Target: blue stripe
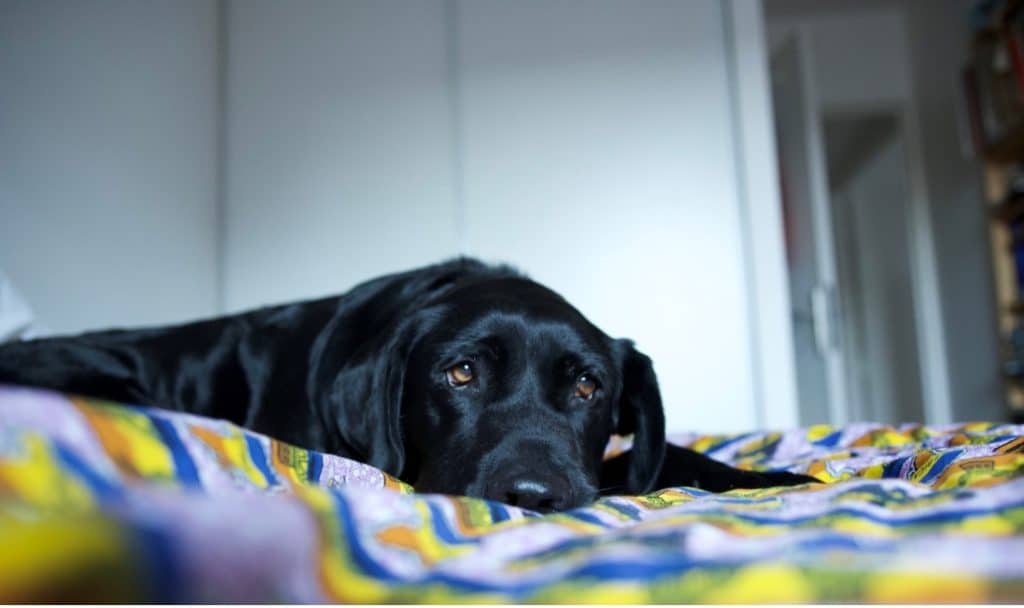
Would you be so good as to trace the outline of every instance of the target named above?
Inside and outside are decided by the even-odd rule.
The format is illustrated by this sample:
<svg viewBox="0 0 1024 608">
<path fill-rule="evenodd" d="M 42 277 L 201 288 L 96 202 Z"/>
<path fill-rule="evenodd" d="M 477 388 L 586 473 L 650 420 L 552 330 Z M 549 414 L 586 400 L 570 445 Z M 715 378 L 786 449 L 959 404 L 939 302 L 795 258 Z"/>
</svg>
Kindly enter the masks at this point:
<svg viewBox="0 0 1024 608">
<path fill-rule="evenodd" d="M 919 481 L 923 483 L 929 483 L 945 471 L 948 465 L 962 453 L 962 449 L 956 449 L 943 454 L 929 470 L 927 474 Z"/>
<path fill-rule="evenodd" d="M 147 601 L 153 603 L 173 604 L 200 601 L 199 596 L 189 596 L 193 588 L 187 584 L 179 563 L 169 531 L 158 525 L 135 524 L 134 528 L 135 540 L 139 545 L 147 566 L 150 586 Z"/>
<path fill-rule="evenodd" d="M 713 495 L 716 493 L 690 486 L 678 486 L 673 489 L 687 495 L 692 498 L 698 498 Z"/>
<path fill-rule="evenodd" d="M 521 559 L 528 560 L 550 555 L 557 556 L 562 553 L 569 552 L 580 549 L 589 549 L 595 545 L 605 542 L 600 537 L 590 536 L 574 536 L 566 539 L 532 554 L 522 557 Z M 681 530 L 668 530 L 666 535 L 674 537 L 682 534 Z"/>
<path fill-rule="evenodd" d="M 834 447 L 837 445 L 840 438 L 842 434 L 842 430 L 838 430 L 822 438 L 812 442 L 813 444 L 825 447 Z"/>
<path fill-rule="evenodd" d="M 744 440 L 753 435 L 753 433 L 746 433 L 724 441 L 707 449 L 704 453 L 710 455 L 728 446 Z"/>
<path fill-rule="evenodd" d="M 597 517 L 581 510 L 575 510 L 562 514 L 566 516 L 585 523 L 598 525 L 603 527 L 607 527 L 606 523 Z"/>
<path fill-rule="evenodd" d="M 866 512 L 850 508 L 832 509 L 816 515 L 790 519 L 773 517 L 758 516 L 733 512 L 712 510 L 700 512 L 701 516 L 724 515 L 729 518 L 755 524 L 785 525 L 796 526 L 807 523 L 813 523 L 823 520 L 830 520 L 840 516 L 847 516 L 895 528 L 925 524 L 930 524 L 954 522 L 977 516 L 990 515 L 1024 507 L 1024 500 L 1016 503 L 1006 504 L 996 508 L 985 508 L 950 512 L 930 513 L 899 519 L 882 517 Z"/>
<path fill-rule="evenodd" d="M 435 536 L 447 544 L 476 544 L 480 541 L 475 538 L 467 538 L 459 534 L 449 526 L 447 519 L 438 505 L 433 502 L 428 502 L 428 506 L 431 516 L 431 524 Z"/>
<path fill-rule="evenodd" d="M 882 475 L 883 478 L 901 478 L 901 470 L 904 465 L 912 456 L 905 456 L 907 457 L 898 458 L 884 465 Z"/>
<path fill-rule="evenodd" d="M 170 450 L 174 464 L 177 478 L 184 486 L 192 488 L 201 488 L 201 484 L 196 467 L 182 440 L 178 435 L 172 423 L 158 416 L 147 414 L 156 429 L 159 433 L 163 442 Z"/>
<path fill-rule="evenodd" d="M 335 490 L 331 492 L 333 498 L 335 509 L 342 532 L 343 538 L 338 539 L 339 548 L 343 550 L 347 546 L 349 554 L 355 564 L 363 573 L 386 582 L 399 582 L 400 580 L 378 564 L 366 551 L 361 545 L 351 512 L 344 497 L 339 491 Z"/>
<path fill-rule="evenodd" d="M 770 459 L 777 450 L 781 442 L 781 437 L 774 439 L 755 448 L 739 450 L 736 454 L 737 457 L 750 458 L 756 455 L 762 459 Z M 769 436 L 766 436 L 759 441 L 763 442 L 767 440 Z"/>
<path fill-rule="evenodd" d="M 500 523 L 510 519 L 510 515 L 507 509 L 504 508 L 502 504 L 492 501 L 487 501 L 486 503 L 488 507 L 492 523 Z"/>
<path fill-rule="evenodd" d="M 250 456 L 252 461 L 264 477 L 267 485 L 270 486 L 278 485 L 279 481 L 270 469 L 266 453 L 258 439 L 246 433 L 245 438 Z"/>
<path fill-rule="evenodd" d="M 307 469 L 307 480 L 315 483 L 319 482 L 320 475 L 322 470 L 323 462 L 322 455 L 318 452 L 307 450 L 309 457 Z"/>
<path fill-rule="evenodd" d="M 677 575 L 687 571 L 697 566 L 699 562 L 680 553 L 670 553 L 666 552 L 658 555 L 658 559 L 654 561 L 600 561 L 584 565 L 570 574 L 570 579 L 583 577 L 599 579 L 603 583 L 609 581 L 641 581 L 650 582 L 654 579 L 669 575 Z"/>
<path fill-rule="evenodd" d="M 86 484 L 100 502 L 117 497 L 120 493 L 120 488 L 110 482 L 95 471 L 75 453 L 60 443 L 54 443 L 53 447 L 58 460 L 63 468 L 70 472 Z"/>
</svg>

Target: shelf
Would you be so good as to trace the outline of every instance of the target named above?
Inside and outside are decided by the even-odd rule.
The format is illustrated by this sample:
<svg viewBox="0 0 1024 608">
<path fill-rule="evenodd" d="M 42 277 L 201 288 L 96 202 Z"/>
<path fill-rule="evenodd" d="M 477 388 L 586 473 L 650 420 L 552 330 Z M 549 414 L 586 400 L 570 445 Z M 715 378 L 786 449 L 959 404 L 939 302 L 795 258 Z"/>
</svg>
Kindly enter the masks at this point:
<svg viewBox="0 0 1024 608">
<path fill-rule="evenodd" d="M 1017 162 L 1024 157 L 1024 120 L 1001 138 L 986 145 L 982 151 L 982 156 L 987 160 L 992 162 L 1005 163 Z"/>
<path fill-rule="evenodd" d="M 1011 223 L 1013 221 L 1024 217 L 1024 198 L 1018 198 L 1013 201 L 1008 203 L 1001 203 L 991 206 L 989 210 L 989 214 L 992 219 L 1007 223 Z"/>
<path fill-rule="evenodd" d="M 1010 16 L 1011 16 L 1024 5 L 1024 0 L 1009 0 L 1000 12 L 997 21 L 999 24 L 1005 24 Z"/>
<path fill-rule="evenodd" d="M 1003 130 L 1002 136 L 984 145 L 977 141 L 978 136 L 985 140 L 981 105 L 982 98 L 976 87 L 993 85 L 995 76 L 990 68 L 984 71 L 986 83 L 979 83 L 976 70 L 987 60 L 991 62 L 995 46 L 1005 44 L 1007 35 L 1020 36 L 1022 28 L 1018 21 L 1024 9 L 1024 0 L 1008 0 L 1003 8 L 991 14 L 988 26 L 977 30 L 973 38 L 970 65 L 964 76 L 965 97 L 977 148 L 977 155 L 983 166 L 983 191 L 988 204 L 985 212 L 989 219 L 989 230 L 1000 341 L 999 358 L 1004 402 L 1007 408 L 1007 418 L 1018 423 L 1024 422 L 1024 375 L 1006 375 L 1002 362 L 1019 359 L 1019 350 L 1015 350 L 1009 339 L 1013 332 L 1024 326 L 1024 297 L 1018 282 L 1017 261 L 1012 244 L 1015 236 L 1014 224 L 1024 219 L 1024 194 L 1015 194 L 1012 180 L 1020 178 L 1018 164 L 1024 164 L 1024 111 L 1006 117 L 1007 111 L 1001 112 L 996 121 Z M 994 116 L 992 106 L 986 106 L 990 117 Z M 1000 80 L 999 85 L 1004 89 L 1008 84 Z"/>
</svg>

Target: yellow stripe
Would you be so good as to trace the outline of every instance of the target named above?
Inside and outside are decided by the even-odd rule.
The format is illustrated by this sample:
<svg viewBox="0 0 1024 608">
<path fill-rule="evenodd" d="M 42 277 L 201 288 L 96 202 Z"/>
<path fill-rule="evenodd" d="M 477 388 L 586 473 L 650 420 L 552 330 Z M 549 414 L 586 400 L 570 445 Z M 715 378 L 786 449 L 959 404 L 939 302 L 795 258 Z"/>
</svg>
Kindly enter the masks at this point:
<svg viewBox="0 0 1024 608">
<path fill-rule="evenodd" d="M 232 429 L 227 435 L 201 426 L 190 425 L 189 429 L 194 436 L 198 438 L 214 452 L 223 468 L 240 472 L 255 486 L 259 488 L 266 488 L 268 483 L 263 474 L 252 461 L 244 434 L 236 430 Z"/>
<path fill-rule="evenodd" d="M 40 436 L 26 433 L 20 437 L 21 447 L 24 457 L 16 460 L 9 457 L 0 460 L 0 497 L 13 498 L 22 503 L 27 503 L 37 508 L 48 510 L 58 509 L 76 511 L 83 511 L 93 508 L 95 504 L 90 490 L 78 480 L 64 471 L 54 459 L 48 443 Z"/>
<path fill-rule="evenodd" d="M 864 595 L 864 601 L 871 603 L 895 604 L 902 603 L 950 603 L 961 604 L 984 603 L 989 595 L 987 585 L 982 579 L 956 574 L 923 574 L 892 572 L 880 574 L 870 577 Z"/>
<path fill-rule="evenodd" d="M 71 398 L 72 403 L 86 419 L 96 434 L 104 449 L 122 473 L 129 477 L 170 480 L 176 479 L 173 457 L 149 418 L 144 414 L 126 407 L 121 407 L 96 400 Z"/>
<path fill-rule="evenodd" d="M 99 517 L 50 519 L 28 523 L 24 522 L 13 524 L 0 521 L 0 592 L 0 603 L 33 602 L 122 602 L 139 598 L 139 573 L 133 571 L 134 562 L 120 539 L 118 528 L 109 521 Z"/>
</svg>

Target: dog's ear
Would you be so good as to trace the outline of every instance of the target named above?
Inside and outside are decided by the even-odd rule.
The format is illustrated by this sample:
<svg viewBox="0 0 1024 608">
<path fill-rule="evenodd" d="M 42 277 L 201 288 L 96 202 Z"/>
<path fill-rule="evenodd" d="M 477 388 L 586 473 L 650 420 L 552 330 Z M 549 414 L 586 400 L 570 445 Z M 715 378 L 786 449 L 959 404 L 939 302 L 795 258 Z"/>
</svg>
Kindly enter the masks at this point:
<svg viewBox="0 0 1024 608">
<path fill-rule="evenodd" d="M 335 430 L 340 452 L 361 454 L 360 460 L 397 477 L 402 475 L 406 460 L 401 418 L 407 360 L 417 333 L 417 324 L 413 317 L 389 332 L 364 352 L 364 358 L 346 366 L 334 377 L 330 400 L 334 404 L 328 410 L 329 425 Z"/>
<path fill-rule="evenodd" d="M 664 413 L 659 388 L 650 358 L 635 349 L 630 340 L 620 340 L 621 353 L 621 364 L 623 384 L 620 398 L 614 418 L 614 433 L 624 436 L 633 434 L 633 444 L 625 480 L 626 490 L 633 494 L 640 494 L 651 490 L 656 481 L 664 459 L 666 445 Z"/>
<path fill-rule="evenodd" d="M 409 355 L 417 333 L 415 320 L 411 319 L 399 326 L 378 352 L 372 373 L 371 392 L 366 407 L 366 421 L 371 439 L 369 447 L 368 463 L 395 476 L 401 476 L 405 465 L 405 447 L 401 419 L 404 395 L 405 375 Z"/>
<path fill-rule="evenodd" d="M 430 320 L 429 303 L 436 296 L 453 287 L 463 278 L 489 272 L 498 272 L 472 260 L 458 259 L 449 262 L 368 281 L 354 288 L 339 300 L 337 311 L 315 340 L 311 355 L 312 369 L 307 381 L 307 392 L 320 417 L 324 431 L 319 443 L 324 450 L 352 455 L 395 476 L 401 476 L 406 463 L 401 421 L 401 409 L 407 360 L 416 339 Z"/>
</svg>

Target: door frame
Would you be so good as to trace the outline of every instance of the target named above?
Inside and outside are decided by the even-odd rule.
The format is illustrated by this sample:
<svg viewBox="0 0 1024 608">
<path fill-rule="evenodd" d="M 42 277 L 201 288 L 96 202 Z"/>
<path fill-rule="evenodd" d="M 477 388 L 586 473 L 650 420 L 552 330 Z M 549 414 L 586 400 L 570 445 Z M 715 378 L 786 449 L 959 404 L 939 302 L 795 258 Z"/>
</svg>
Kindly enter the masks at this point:
<svg viewBox="0 0 1024 608">
<path fill-rule="evenodd" d="M 913 91 L 909 100 L 902 104 L 894 104 L 892 111 L 897 115 L 906 151 L 909 197 L 907 209 L 910 232 L 908 242 L 911 252 L 910 264 L 915 313 L 923 403 L 926 420 L 929 424 L 949 424 L 954 422 L 946 334 L 943 319 L 942 299 L 932 220 L 918 113 L 914 111 L 917 101 Z"/>
<path fill-rule="evenodd" d="M 765 25 L 761 0 L 728 0 L 722 3 L 723 19 L 723 41 L 731 103 L 736 180 L 747 287 L 747 315 L 751 329 L 749 350 L 753 374 L 755 418 L 759 429 L 785 429 L 800 425 L 793 340 L 790 317 L 791 311 L 780 192 Z"/>
<path fill-rule="evenodd" d="M 942 301 L 929 200 L 920 133 L 914 97 L 901 102 L 896 100 L 870 103 L 831 104 L 822 111 L 829 114 L 886 113 L 896 118 L 898 131 L 904 145 L 908 196 L 905 206 L 909 230 L 906 236 L 910 259 L 912 291 L 923 410 L 928 424 L 948 424 L 954 422 L 953 415 L 945 327 L 942 321 Z"/>
<path fill-rule="evenodd" d="M 815 351 L 822 361 L 827 403 L 822 407 L 815 405 L 814 419 L 826 419 L 830 424 L 843 425 L 852 419 L 848 388 L 846 352 L 843 346 L 839 317 L 841 299 L 830 188 L 828 181 L 827 160 L 824 133 L 823 111 L 813 60 L 813 44 L 810 29 L 799 25 L 786 32 L 785 39 L 778 47 L 777 53 L 794 53 L 799 83 L 799 98 L 797 102 L 806 111 L 801 116 L 804 138 L 802 145 L 807 161 L 810 232 L 813 244 L 814 269 L 813 286 L 809 295 Z M 798 394 L 802 413 L 807 415 L 805 398 Z M 768 49 L 769 66 L 775 63 L 774 53 Z M 773 103 L 776 89 L 772 83 Z"/>
</svg>

